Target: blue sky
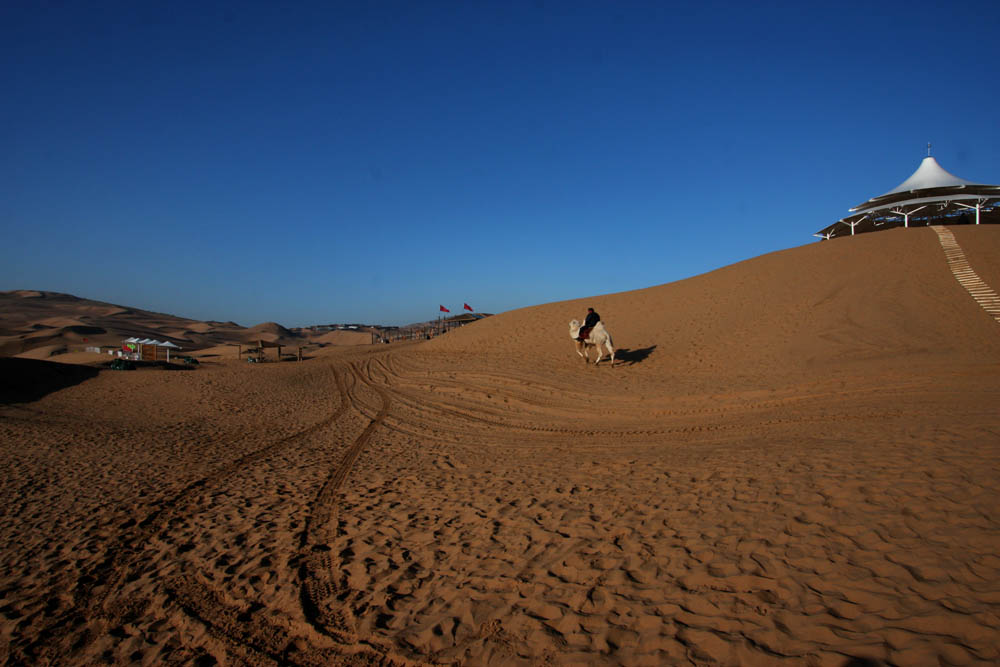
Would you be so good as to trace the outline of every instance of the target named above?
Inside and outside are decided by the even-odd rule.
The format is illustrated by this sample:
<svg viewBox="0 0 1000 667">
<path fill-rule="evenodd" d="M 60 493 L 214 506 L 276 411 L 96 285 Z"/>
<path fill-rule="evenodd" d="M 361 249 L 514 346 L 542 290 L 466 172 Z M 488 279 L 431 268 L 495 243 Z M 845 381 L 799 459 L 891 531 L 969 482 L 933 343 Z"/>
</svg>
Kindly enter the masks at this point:
<svg viewBox="0 0 1000 667">
<path fill-rule="evenodd" d="M 233 320 L 248 327 L 269 320 L 292 326 L 334 322 L 402 324 L 434 318 L 439 305 L 490 312 L 671 282 L 772 251 L 817 242 L 810 234 L 846 214 L 850 207 L 897 186 L 916 169 L 929 143 L 946 170 L 971 181 L 1000 183 L 1000 63 L 995 40 L 1000 4 L 993 1 L 945 3 L 721 3 L 519 2 L 119 3 L 7 2 L 0 12 L 0 290 L 46 289 L 198 319 Z"/>
</svg>

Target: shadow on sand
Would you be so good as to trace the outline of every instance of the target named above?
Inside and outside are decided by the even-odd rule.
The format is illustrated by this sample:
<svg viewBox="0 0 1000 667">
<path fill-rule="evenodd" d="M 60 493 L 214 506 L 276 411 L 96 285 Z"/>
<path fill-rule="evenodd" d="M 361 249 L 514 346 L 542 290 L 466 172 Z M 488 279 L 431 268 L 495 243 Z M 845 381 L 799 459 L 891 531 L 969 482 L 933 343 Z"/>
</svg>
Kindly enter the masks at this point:
<svg viewBox="0 0 1000 667">
<path fill-rule="evenodd" d="M 615 356 L 616 364 L 621 363 L 631 365 L 642 362 L 650 356 L 657 346 L 652 344 L 652 346 L 633 350 L 626 348 L 616 349 Z"/>
<path fill-rule="evenodd" d="M 33 402 L 52 392 L 81 383 L 98 375 L 100 369 L 90 366 L 66 364 L 42 360 L 24 358 L 2 357 L 0 361 L 0 404 L 23 403 Z"/>
</svg>

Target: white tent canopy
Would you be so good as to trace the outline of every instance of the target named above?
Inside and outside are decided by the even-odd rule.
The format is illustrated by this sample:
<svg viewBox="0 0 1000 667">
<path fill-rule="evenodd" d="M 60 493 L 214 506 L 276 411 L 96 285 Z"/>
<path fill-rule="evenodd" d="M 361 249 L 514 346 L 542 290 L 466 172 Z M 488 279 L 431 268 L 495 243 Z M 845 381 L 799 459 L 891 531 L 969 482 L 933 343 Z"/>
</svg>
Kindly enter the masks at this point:
<svg viewBox="0 0 1000 667">
<path fill-rule="evenodd" d="M 130 343 L 144 345 L 151 345 L 176 349 L 181 349 L 179 346 L 169 341 L 163 341 L 147 338 L 141 339 L 137 337 L 131 337 L 123 340 L 123 343 Z"/>
<path fill-rule="evenodd" d="M 882 196 L 931 188 L 953 187 L 978 184 L 955 176 L 941 167 L 934 157 L 929 156 L 924 158 L 916 171 L 902 183 Z"/>
</svg>

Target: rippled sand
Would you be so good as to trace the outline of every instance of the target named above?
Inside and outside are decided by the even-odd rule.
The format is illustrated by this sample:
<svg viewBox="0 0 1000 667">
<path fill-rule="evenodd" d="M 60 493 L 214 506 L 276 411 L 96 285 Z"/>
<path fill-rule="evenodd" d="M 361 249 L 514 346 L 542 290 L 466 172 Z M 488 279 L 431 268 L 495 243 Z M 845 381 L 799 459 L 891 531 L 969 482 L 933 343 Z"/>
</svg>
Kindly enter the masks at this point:
<svg viewBox="0 0 1000 667">
<path fill-rule="evenodd" d="M 1000 327 L 956 284 L 932 230 L 898 230 L 784 251 L 677 284 L 505 313 L 428 342 L 328 349 L 303 362 L 248 364 L 212 356 L 195 371 L 87 372 L 78 377 L 57 376 L 30 401 L 0 405 L 0 498 L 0 656 L 12 664 L 647 664 L 844 665 L 859 656 L 896 664 L 996 664 L 1000 632 Z M 620 349 L 617 367 L 584 365 L 573 350 L 566 325 L 594 303 Z M 1000 230 L 960 228 L 954 235 L 985 282 L 1000 283 Z"/>
</svg>

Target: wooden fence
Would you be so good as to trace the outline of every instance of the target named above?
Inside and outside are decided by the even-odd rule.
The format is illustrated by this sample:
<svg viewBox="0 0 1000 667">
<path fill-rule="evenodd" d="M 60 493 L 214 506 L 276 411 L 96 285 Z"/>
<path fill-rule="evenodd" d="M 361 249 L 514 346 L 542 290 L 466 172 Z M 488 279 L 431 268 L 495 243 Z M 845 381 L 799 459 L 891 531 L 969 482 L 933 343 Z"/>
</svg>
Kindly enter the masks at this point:
<svg viewBox="0 0 1000 667">
<path fill-rule="evenodd" d="M 463 320 L 455 321 L 441 320 L 436 322 L 418 326 L 388 329 L 372 329 L 372 344 L 387 343 L 410 340 L 426 340 L 446 333 L 470 322 Z"/>
</svg>

